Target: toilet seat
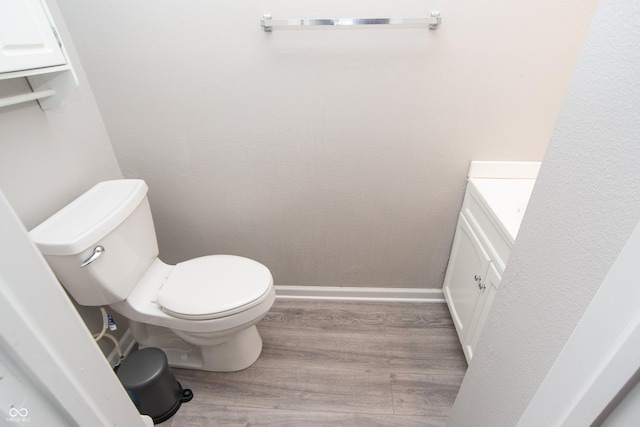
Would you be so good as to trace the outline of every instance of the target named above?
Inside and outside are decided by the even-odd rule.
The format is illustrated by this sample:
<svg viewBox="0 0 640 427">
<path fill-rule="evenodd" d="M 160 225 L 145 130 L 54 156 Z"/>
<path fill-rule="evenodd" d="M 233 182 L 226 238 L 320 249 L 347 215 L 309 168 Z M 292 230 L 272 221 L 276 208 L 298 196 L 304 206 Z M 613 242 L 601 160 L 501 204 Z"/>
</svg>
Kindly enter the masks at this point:
<svg viewBox="0 0 640 427">
<path fill-rule="evenodd" d="M 198 258 L 177 264 L 159 291 L 157 297 L 157 302 L 164 312 L 176 318 L 195 320 L 203 320 L 214 319 L 229 316 L 248 309 L 258 304 L 267 297 L 274 283 L 270 272 L 264 265 L 247 258 L 230 255 L 213 255 Z"/>
</svg>

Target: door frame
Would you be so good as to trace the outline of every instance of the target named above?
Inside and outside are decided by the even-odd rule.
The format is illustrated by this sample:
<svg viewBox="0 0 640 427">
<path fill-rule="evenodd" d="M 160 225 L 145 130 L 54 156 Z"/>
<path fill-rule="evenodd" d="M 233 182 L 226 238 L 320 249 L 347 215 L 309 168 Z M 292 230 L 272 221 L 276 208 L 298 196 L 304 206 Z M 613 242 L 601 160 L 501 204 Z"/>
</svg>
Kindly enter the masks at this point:
<svg viewBox="0 0 640 427">
<path fill-rule="evenodd" d="M 72 422 L 80 426 L 107 426 L 118 425 L 136 427 L 149 427 L 153 425 L 151 418 L 140 415 L 79 315 L 2 192 L 0 192 L 0 295 L 0 367 L 12 381 L 0 381 L 0 413 L 4 414 L 8 423 L 32 422 L 36 425 L 67 425 Z"/>
<path fill-rule="evenodd" d="M 546 425 L 551 426 L 580 427 L 602 422 L 620 399 L 640 368 L 640 309 L 638 305 L 640 298 L 640 264 L 637 259 L 640 254 L 640 222 L 634 230 L 572 334 L 523 414 L 517 426 L 522 427 Z"/>
</svg>

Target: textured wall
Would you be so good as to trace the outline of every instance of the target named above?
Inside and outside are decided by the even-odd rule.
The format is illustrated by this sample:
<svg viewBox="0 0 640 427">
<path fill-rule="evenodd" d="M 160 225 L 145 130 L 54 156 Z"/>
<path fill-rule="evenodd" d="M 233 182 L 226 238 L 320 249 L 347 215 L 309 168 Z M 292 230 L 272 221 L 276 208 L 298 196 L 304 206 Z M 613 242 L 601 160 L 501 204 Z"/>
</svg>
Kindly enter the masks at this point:
<svg viewBox="0 0 640 427">
<path fill-rule="evenodd" d="M 448 426 L 510 427 L 516 424 L 640 219 L 640 143 L 640 89 L 638 85 L 638 71 L 640 67 L 640 5 L 634 0 L 601 0 L 567 93 L 513 252 L 486 327 L 455 404 Z"/>
<path fill-rule="evenodd" d="M 63 109 L 43 111 L 35 101 L 0 109 L 0 188 L 5 195 L 27 229 L 31 229 L 99 181 L 122 177 L 110 142 L 92 93 L 61 17 L 54 2 L 48 3 L 80 81 L 80 87 L 67 98 Z M 25 78 L 0 81 L 0 96 L 14 95 L 31 91 Z M 91 331 L 99 331 L 102 324 L 99 309 L 80 307 L 78 309 Z M 118 335 L 126 329 L 126 321 L 115 315 L 121 327 Z M 110 352 L 114 346 L 109 342 L 103 342 L 105 351 Z"/>
<path fill-rule="evenodd" d="M 149 184 L 162 258 L 169 263 L 212 253 L 232 253 L 251 257 L 270 266 L 278 285 L 441 287 L 462 197 L 469 160 L 541 160 L 596 1 L 533 2 L 526 5 L 503 0 L 487 4 L 467 0 L 453 3 L 410 0 L 401 3 L 354 1 L 293 2 L 289 0 L 231 2 L 146 0 L 59 0 L 60 5 L 92 85 L 124 176 L 145 178 Z M 374 16 L 425 16 L 430 9 L 440 10 L 444 21 L 439 31 L 419 29 L 326 30 L 262 32 L 258 23 L 264 12 L 279 17 Z"/>
<path fill-rule="evenodd" d="M 43 111 L 36 101 L 16 105 L 0 109 L 0 187 L 26 227 L 30 229 L 35 226 L 99 181 L 122 177 L 111 145 L 99 112 L 81 69 L 77 69 L 81 86 L 66 99 L 63 109 Z M 0 97 L 32 92 L 25 78 L 0 80 Z"/>
</svg>

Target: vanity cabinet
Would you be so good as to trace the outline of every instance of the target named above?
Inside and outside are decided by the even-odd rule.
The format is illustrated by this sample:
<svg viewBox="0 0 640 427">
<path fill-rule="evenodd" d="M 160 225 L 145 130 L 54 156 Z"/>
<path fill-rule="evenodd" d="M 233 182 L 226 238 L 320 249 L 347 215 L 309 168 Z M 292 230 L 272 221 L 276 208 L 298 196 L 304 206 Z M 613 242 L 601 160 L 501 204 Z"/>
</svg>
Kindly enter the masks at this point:
<svg viewBox="0 0 640 427">
<path fill-rule="evenodd" d="M 491 255 L 492 250 L 486 246 L 491 243 L 486 241 L 481 233 L 475 230 L 462 212 L 459 217 L 444 285 L 444 294 L 452 316 L 467 361 L 471 360 L 490 307 L 500 282 L 501 272 L 493 261 Z"/>
<path fill-rule="evenodd" d="M 540 167 L 540 162 L 497 162 L 473 161 L 469 167 L 468 181 L 461 212 L 460 212 L 448 267 L 443 285 L 443 292 L 454 322 L 467 362 L 471 361 L 500 285 L 501 278 L 510 255 Z"/>
<path fill-rule="evenodd" d="M 495 297 L 519 227 L 534 181 L 530 179 L 523 180 L 495 179 L 476 179 L 470 178 L 458 222 L 443 288 L 444 295 L 452 316 L 467 362 L 471 361 Z"/>
<path fill-rule="evenodd" d="M 465 340 L 465 344 L 468 355 L 468 360 L 471 360 L 479 340 L 480 334 L 483 330 L 484 326 L 498 289 L 501 278 L 501 275 L 495 264 L 490 263 L 488 268 L 479 285 L 479 296 L 474 311 L 474 316 L 471 321 L 471 327 Z"/>
<path fill-rule="evenodd" d="M 466 357 L 468 361 L 472 358 L 473 350 L 471 343 L 472 329 L 477 329 L 477 325 L 473 321 L 480 317 L 476 310 L 481 303 L 481 297 L 483 293 L 484 280 L 491 264 L 491 259 L 482 242 L 462 213 L 459 217 L 444 285 L 444 294 Z"/>
</svg>

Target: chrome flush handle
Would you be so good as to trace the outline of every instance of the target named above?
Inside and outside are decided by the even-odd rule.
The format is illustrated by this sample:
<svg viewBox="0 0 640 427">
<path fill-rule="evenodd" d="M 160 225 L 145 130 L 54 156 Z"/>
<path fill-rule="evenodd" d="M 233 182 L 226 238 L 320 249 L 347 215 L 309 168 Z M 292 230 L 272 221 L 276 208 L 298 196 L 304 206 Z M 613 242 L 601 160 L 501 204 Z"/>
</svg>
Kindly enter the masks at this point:
<svg viewBox="0 0 640 427">
<path fill-rule="evenodd" d="M 83 262 L 80 267 L 82 268 L 85 267 L 90 264 L 103 254 L 105 251 L 104 247 L 100 245 L 99 245 L 94 248 L 92 255 Z"/>
</svg>

